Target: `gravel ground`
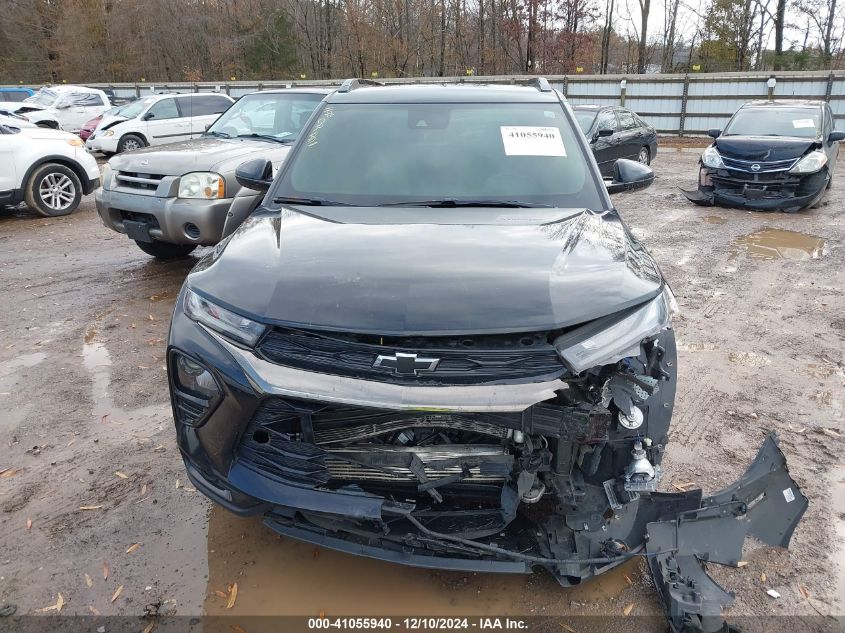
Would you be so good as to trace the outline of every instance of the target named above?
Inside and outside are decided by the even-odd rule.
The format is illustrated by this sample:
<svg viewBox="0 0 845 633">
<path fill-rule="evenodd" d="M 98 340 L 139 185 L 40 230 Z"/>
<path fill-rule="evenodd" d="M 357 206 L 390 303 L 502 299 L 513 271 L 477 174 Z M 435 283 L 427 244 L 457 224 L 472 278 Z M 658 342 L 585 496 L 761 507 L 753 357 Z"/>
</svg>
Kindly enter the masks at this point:
<svg viewBox="0 0 845 633">
<path fill-rule="evenodd" d="M 18 614 L 30 614 L 63 600 L 62 614 L 142 615 L 147 611 L 194 616 L 225 613 L 238 617 L 260 614 L 451 614 L 660 615 L 660 605 L 639 561 L 582 587 L 562 591 L 548 576 L 510 577 L 440 573 L 389 565 L 325 551 L 273 535 L 255 519 L 238 519 L 213 506 L 188 484 L 176 446 L 167 397 L 164 346 L 173 299 L 196 257 L 177 263 L 158 263 L 101 225 L 90 196 L 70 218 L 43 219 L 21 209 L 0 213 L 0 430 L 0 604 L 16 604 Z M 777 430 L 792 474 L 812 502 L 787 551 L 748 545 L 743 569 L 713 569 L 721 585 L 738 594 L 729 616 L 843 614 L 841 563 L 845 470 L 843 463 L 843 342 L 845 338 L 844 159 L 839 160 L 839 180 L 821 207 L 795 215 L 694 207 L 676 189 L 695 183 L 697 152 L 666 150 L 653 163 L 658 178 L 648 190 L 615 196 L 623 216 L 656 257 L 679 300 L 680 385 L 663 486 L 693 482 L 710 493 L 740 477 L 768 430 Z M 662 630 L 661 620 L 639 619 L 639 629 Z M 230 584 L 240 586 L 235 606 L 227 611 Z"/>
</svg>

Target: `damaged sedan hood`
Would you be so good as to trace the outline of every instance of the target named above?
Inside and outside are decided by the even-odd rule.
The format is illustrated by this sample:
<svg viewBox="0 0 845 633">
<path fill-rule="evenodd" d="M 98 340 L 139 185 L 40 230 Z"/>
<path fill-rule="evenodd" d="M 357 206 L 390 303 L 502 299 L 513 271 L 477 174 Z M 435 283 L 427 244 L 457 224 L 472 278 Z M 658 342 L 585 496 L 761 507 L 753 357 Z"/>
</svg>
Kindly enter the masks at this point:
<svg viewBox="0 0 845 633">
<path fill-rule="evenodd" d="M 126 171 L 147 172 L 153 169 L 155 174 L 170 175 L 182 175 L 189 172 L 200 171 L 234 172 L 237 165 L 256 156 L 269 159 L 276 168 L 284 159 L 290 150 L 290 146 L 264 140 L 250 139 L 202 137 L 194 139 L 157 146 L 148 147 L 117 155 L 110 159 L 110 164 L 113 169 Z"/>
<path fill-rule="evenodd" d="M 819 141 L 812 139 L 791 137 L 730 135 L 717 138 L 714 143 L 720 154 L 725 157 L 749 161 L 772 162 L 800 158 Z"/>
<path fill-rule="evenodd" d="M 199 263 L 187 282 L 194 290 L 247 316 L 274 323 L 311 328 L 387 334 L 444 334 L 551 330 L 588 321 L 643 302 L 659 292 L 663 280 L 652 258 L 627 230 L 617 214 L 555 209 L 400 209 L 336 207 L 318 210 L 319 216 L 291 209 L 255 214 L 225 243 Z"/>
</svg>

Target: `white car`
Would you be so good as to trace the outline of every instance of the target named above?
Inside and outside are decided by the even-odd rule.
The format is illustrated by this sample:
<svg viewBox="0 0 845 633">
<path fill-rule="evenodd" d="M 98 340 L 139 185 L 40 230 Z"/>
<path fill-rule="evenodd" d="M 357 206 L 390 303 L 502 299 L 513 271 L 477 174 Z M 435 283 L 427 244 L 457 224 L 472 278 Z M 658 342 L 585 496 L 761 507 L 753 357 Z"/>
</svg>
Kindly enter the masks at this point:
<svg viewBox="0 0 845 633">
<path fill-rule="evenodd" d="M 97 162 L 85 149 L 81 140 L 76 136 L 68 132 L 35 126 L 27 127 L 0 123 L 0 205 L 15 205 L 23 201 L 32 209 L 41 215 L 50 217 L 70 214 L 77 208 L 83 195 L 87 195 L 99 186 L 100 172 Z"/>
<path fill-rule="evenodd" d="M 32 96 L 21 102 L 4 104 L 5 109 L 24 116 L 31 122 L 42 127 L 49 127 L 76 133 L 88 121 L 104 113 L 112 107 L 106 94 L 101 90 L 71 85 L 57 85 L 59 86 L 43 87 Z"/>
<path fill-rule="evenodd" d="M 8 125 L 14 127 L 36 127 L 36 125 L 32 123 L 27 119 L 20 115 L 0 109 L 0 125 Z"/>
<path fill-rule="evenodd" d="M 112 154 L 146 147 L 187 140 L 200 137 L 215 120 L 235 102 L 226 95 L 210 93 L 190 93 L 186 94 L 163 94 L 140 98 L 124 107 L 117 115 L 104 117 L 86 143 L 88 150 Z"/>
</svg>

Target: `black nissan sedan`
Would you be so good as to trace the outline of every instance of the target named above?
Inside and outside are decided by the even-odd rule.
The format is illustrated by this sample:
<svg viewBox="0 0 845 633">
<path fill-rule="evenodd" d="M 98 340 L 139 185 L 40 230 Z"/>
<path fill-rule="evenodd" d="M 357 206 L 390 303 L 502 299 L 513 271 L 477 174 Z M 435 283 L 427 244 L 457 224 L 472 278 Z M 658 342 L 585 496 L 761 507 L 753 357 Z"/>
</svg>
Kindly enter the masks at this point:
<svg viewBox="0 0 845 633">
<path fill-rule="evenodd" d="M 740 107 L 723 130 L 714 129 L 707 132 L 715 140 L 701 155 L 698 189 L 683 192 L 690 201 L 706 206 L 715 205 L 762 210 L 781 210 L 792 213 L 820 203 L 831 183 L 841 141 L 845 139 L 845 132 L 834 130 L 835 123 L 831 108 L 827 103 L 819 101 L 779 100 L 749 102 Z"/>
<path fill-rule="evenodd" d="M 635 160 L 648 166 L 657 154 L 658 142 L 656 130 L 644 121 L 637 114 L 621 107 L 611 106 L 577 105 L 572 107 L 578 124 L 588 140 L 602 175 L 610 178 L 616 161 L 621 158 Z"/>
<path fill-rule="evenodd" d="M 619 217 L 569 107 L 544 79 L 529 86 L 430 85 L 376 86 L 350 80 L 320 104 L 274 179 L 271 162 L 260 158 L 241 165 L 236 176 L 245 187 L 268 191 L 262 207 L 196 265 L 178 296 L 168 341 L 168 368 L 178 443 L 192 482 L 211 499 L 240 515 L 259 514 L 279 533 L 337 550 L 420 567 L 469 571 L 526 573 L 544 567 L 563 585 L 576 584 L 637 555 L 647 554 L 673 618 L 687 619 L 687 574 L 695 575 L 696 608 L 717 609 L 730 595 L 707 590 L 700 558 L 735 564 L 746 532 L 784 547 L 807 502 L 788 475 L 776 441 L 769 439 L 745 477 L 732 488 L 707 499 L 698 492 L 657 493 L 676 391 L 675 300 L 656 263 Z M 645 187 L 654 177 L 647 166 L 620 159 L 611 188 Z M 785 487 L 794 503 L 783 509 Z"/>
</svg>

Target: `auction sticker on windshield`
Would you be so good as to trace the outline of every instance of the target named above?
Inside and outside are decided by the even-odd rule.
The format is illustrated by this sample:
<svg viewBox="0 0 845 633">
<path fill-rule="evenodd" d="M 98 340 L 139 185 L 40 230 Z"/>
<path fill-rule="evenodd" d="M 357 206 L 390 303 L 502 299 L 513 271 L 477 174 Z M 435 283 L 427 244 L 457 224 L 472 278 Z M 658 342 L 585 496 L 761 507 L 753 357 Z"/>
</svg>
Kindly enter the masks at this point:
<svg viewBox="0 0 845 633">
<path fill-rule="evenodd" d="M 567 155 L 558 127 L 513 126 L 500 126 L 506 156 L 542 156 L 563 157 Z"/>
<path fill-rule="evenodd" d="M 798 129 L 801 128 L 815 128 L 815 124 L 813 119 L 806 118 L 804 119 L 798 119 L 792 121 L 794 128 Z"/>
</svg>

